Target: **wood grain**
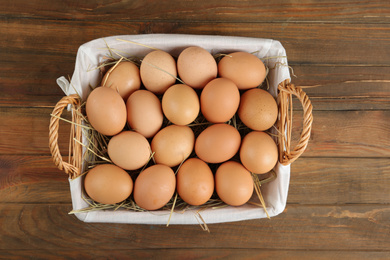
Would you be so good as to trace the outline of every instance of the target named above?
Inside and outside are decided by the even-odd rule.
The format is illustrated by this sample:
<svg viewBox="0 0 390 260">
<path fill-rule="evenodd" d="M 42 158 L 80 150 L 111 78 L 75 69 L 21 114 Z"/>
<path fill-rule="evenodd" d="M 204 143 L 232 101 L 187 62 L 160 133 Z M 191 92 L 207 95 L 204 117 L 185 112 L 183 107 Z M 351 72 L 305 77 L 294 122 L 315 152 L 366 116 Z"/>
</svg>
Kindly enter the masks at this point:
<svg viewBox="0 0 390 260">
<path fill-rule="evenodd" d="M 390 204 L 390 199 L 388 188 L 390 184 L 390 166 L 387 158 L 378 159 L 374 158 L 305 158 L 299 159 L 292 164 L 288 200 L 288 204 L 310 204 L 317 205 L 369 203 L 380 204 Z M 0 155 L 0 203 L 70 203 L 71 201 L 67 175 L 56 168 L 50 156 L 12 155 Z"/>
<path fill-rule="evenodd" d="M 127 258 L 170 259 L 175 258 L 206 259 L 388 259 L 390 255 L 390 198 L 388 188 L 390 184 L 390 48 L 390 3 L 384 0 L 363 1 L 277 0 L 272 2 L 254 1 L 161 1 L 157 4 L 149 0 L 120 1 L 116 0 L 94 1 L 46 1 L 0 0 L 0 29 L 2 36 L 0 49 L 0 259 L 118 259 Z M 241 36 L 276 39 L 286 48 L 289 63 L 297 77 L 291 78 L 294 84 L 304 87 L 313 104 L 314 116 L 312 135 L 306 153 L 292 165 L 288 201 L 285 212 L 269 220 L 265 219 L 209 225 L 211 233 L 203 232 L 198 225 L 181 226 L 131 225 L 81 222 L 68 213 L 72 208 L 67 176 L 53 165 L 48 148 L 48 128 L 50 113 L 63 94 L 55 82 L 59 76 L 72 76 L 77 49 L 80 45 L 94 39 L 113 35 L 160 33 Z M 301 128 L 302 110 L 298 101 L 294 99 L 293 138 L 296 142 Z M 67 155 L 69 124 L 61 122 L 59 143 L 62 154 Z"/>
<path fill-rule="evenodd" d="M 200 3 L 196 1 L 186 3 L 177 0 L 166 2 L 160 2 L 157 6 L 154 1 L 146 1 L 138 0 L 129 2 L 125 1 L 108 1 L 100 2 L 90 1 L 62 3 L 58 2 L 48 5 L 43 0 L 27 3 L 21 0 L 15 1 L 3 1 L 0 6 L 1 14 L 8 17 L 17 17 L 41 19 L 96 20 L 103 21 L 110 20 L 133 21 L 157 21 L 164 20 L 179 22 L 191 21 L 193 22 L 206 21 L 210 22 L 217 21 L 228 23 L 235 22 L 266 22 L 270 23 L 291 22 L 325 22 L 374 23 L 382 23 L 390 15 L 388 1 L 340 1 L 336 3 L 331 1 L 296 1 L 279 0 L 268 3 L 256 1 L 218 1 L 214 0 Z M 19 10 L 26 10 L 22 14 Z"/>
<path fill-rule="evenodd" d="M 324 157 L 334 156 L 347 157 L 389 157 L 390 153 L 390 140 L 389 136 L 390 122 L 390 111 L 384 110 L 377 111 L 313 111 L 314 120 L 311 138 L 307 149 L 304 156 L 313 157 L 323 156 Z M 48 143 L 48 127 L 51 110 L 50 108 L 20 108 L 2 107 L 0 110 L 0 119 L 2 123 L 0 130 L 2 134 L 0 137 L 0 154 L 49 154 Z M 60 132 L 58 141 L 61 150 L 66 154 L 69 140 L 69 124 L 61 121 Z M 302 121 L 300 120 L 301 112 L 297 110 L 293 124 L 294 133 L 293 140 L 298 140 L 300 131 L 302 127 Z M 70 115 L 64 114 L 65 117 Z"/>
<path fill-rule="evenodd" d="M 6 155 L 4 156 L 0 156 L 0 202 L 15 203 L 26 203 L 30 202 L 35 203 L 69 203 L 71 200 L 67 175 L 63 171 L 57 170 L 51 157 L 47 156 L 17 156 Z"/>
<path fill-rule="evenodd" d="M 292 66 L 295 77 L 291 76 L 292 82 L 298 86 L 308 87 L 305 91 L 314 104 L 313 110 L 381 110 L 390 108 L 390 87 L 389 83 L 390 67 L 360 66 L 310 66 L 297 64 Z M 64 94 L 54 81 L 62 75 L 69 79 L 73 73 L 76 53 L 66 56 L 59 54 L 51 54 L 45 53 L 41 54 L 31 53 L 27 54 L 5 53 L 0 58 L 0 93 L 0 106 L 25 106 L 29 107 L 54 106 Z M 294 102 L 296 111 L 301 109 L 298 102 Z"/>
<path fill-rule="evenodd" d="M 1 107 L 0 110 L 0 118 L 1 122 L 0 129 L 0 154 L 33 154 L 37 155 L 44 154 L 49 154 L 49 127 L 50 115 L 54 107 L 35 108 Z M 63 155 L 67 155 L 68 151 L 70 124 L 60 120 L 58 144 Z M 64 111 L 63 117 L 69 120 L 71 114 Z"/>
<path fill-rule="evenodd" d="M 313 125 L 309 144 L 304 154 L 307 157 L 377 157 L 390 157 L 390 111 L 386 110 L 380 111 L 313 111 Z M 293 145 L 299 139 L 300 129 L 302 129 L 302 114 L 298 111 L 294 113 L 293 128 Z"/>
<path fill-rule="evenodd" d="M 0 225 L 0 250 L 28 250 L 39 248 L 44 244 L 46 250 L 77 250 L 81 247 L 85 250 L 109 250 L 113 248 L 117 250 L 160 248 L 183 248 L 202 249 L 207 248 L 222 249 L 226 248 L 237 249 L 258 249 L 263 248 L 277 250 L 333 250 L 353 251 L 358 248 L 362 251 L 376 250 L 389 252 L 390 242 L 388 238 L 390 230 L 390 207 L 386 205 L 373 205 L 309 206 L 301 206 L 289 205 L 286 212 L 270 220 L 264 219 L 209 225 L 211 233 L 204 232 L 198 225 L 159 226 L 153 225 L 133 225 L 98 223 L 86 223 L 76 220 L 74 216 L 67 215 L 71 205 L 41 204 L 0 204 L 0 223 L 8 223 Z M 304 238 L 297 239 L 300 235 Z"/>
<path fill-rule="evenodd" d="M 52 55 L 48 53 L 23 53 L 4 51 L 0 56 L 0 91 L 2 94 L 0 97 L 0 106 L 18 106 L 31 107 L 54 106 L 61 98 L 64 94 L 56 83 L 56 79 L 62 75 L 69 79 L 72 75 L 74 70 L 76 53 L 72 55 L 66 56 L 60 54 Z"/>
<path fill-rule="evenodd" d="M 184 255 L 188 259 L 266 259 L 294 260 L 311 259 L 325 260 L 330 259 L 352 259 L 356 260 L 377 259 L 388 259 L 388 252 L 358 251 L 353 252 L 349 251 L 326 251 L 320 250 L 316 251 L 298 250 L 290 250 L 244 249 L 233 249 L 229 248 L 219 249 L 211 249 L 207 248 L 197 249 L 191 249 L 187 248 L 183 249 L 149 249 L 145 250 L 141 249 L 134 249 L 130 250 L 126 249 L 116 250 L 109 249 L 101 250 L 98 249 L 88 250 L 80 248 L 76 250 L 52 250 L 48 249 L 36 250 L 0 250 L 0 258 L 6 255 L 8 259 L 28 258 L 33 257 L 39 259 L 49 259 L 55 256 L 58 260 L 75 259 L 92 259 L 96 260 L 115 259 L 154 259 L 158 260 L 165 259 L 182 259 Z"/>
<path fill-rule="evenodd" d="M 388 158 L 384 158 L 380 159 L 376 158 L 300 158 L 291 165 L 291 173 L 288 200 L 288 203 L 307 204 L 353 204 L 363 203 L 390 204 L 390 198 L 388 188 L 390 185 L 390 167 Z"/>
<path fill-rule="evenodd" d="M 45 21 L 32 19 L 26 20 L 18 20 L 10 19 L 0 23 L 0 30 L 6 35 L 4 49 L 6 51 L 25 53 L 60 53 L 64 55 L 74 55 L 80 45 L 94 39 L 108 36 L 126 34 L 164 33 L 183 34 L 220 35 L 241 36 L 273 39 L 282 42 L 291 63 L 296 64 L 362 65 L 389 66 L 390 62 L 390 52 L 387 46 L 390 35 L 390 24 L 351 24 L 291 23 L 280 24 L 276 23 L 212 23 L 212 27 L 209 22 L 183 22 L 179 24 L 175 22 L 133 22 L 129 23 L 117 21 L 106 22 L 102 21 L 69 21 L 57 20 Z M 322 49 L 327 51 L 318 51 Z M 55 39 L 54 43 L 51 39 Z"/>
<path fill-rule="evenodd" d="M 390 110 L 390 67 L 364 66 L 318 66 L 292 65 L 293 73 L 297 77 L 291 76 L 293 84 L 303 87 L 314 106 L 313 110 Z M 294 110 L 300 110 L 299 102 L 294 102 Z"/>
<path fill-rule="evenodd" d="M 314 104 L 313 110 L 381 110 L 390 108 L 390 76 L 390 67 L 362 66 L 310 66 L 297 64 L 291 66 L 296 77 L 292 76 L 292 82 L 298 86 L 308 87 L 305 91 Z M 23 54 L 13 53 L 4 53 L 0 59 L 0 93 L 0 106 L 22 106 L 31 107 L 54 106 L 64 94 L 54 81 L 62 75 L 69 79 L 73 73 L 76 53 L 66 56 L 60 54 L 36 53 Z M 301 110 L 301 106 L 294 101 L 295 110 Z"/>
</svg>

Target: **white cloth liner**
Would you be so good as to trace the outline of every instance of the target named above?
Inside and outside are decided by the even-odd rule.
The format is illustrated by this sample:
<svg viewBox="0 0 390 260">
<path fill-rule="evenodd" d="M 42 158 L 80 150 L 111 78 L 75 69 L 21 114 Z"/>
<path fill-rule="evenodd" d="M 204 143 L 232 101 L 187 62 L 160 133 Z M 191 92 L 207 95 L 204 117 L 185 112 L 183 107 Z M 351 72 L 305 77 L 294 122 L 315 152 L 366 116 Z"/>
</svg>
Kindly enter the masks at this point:
<svg viewBox="0 0 390 260">
<path fill-rule="evenodd" d="M 227 53 L 235 51 L 244 51 L 256 54 L 270 69 L 269 73 L 270 93 L 276 98 L 278 83 L 291 78 L 287 64 L 287 59 L 285 50 L 279 41 L 268 39 L 241 37 L 173 34 L 145 34 L 143 35 L 121 35 L 97 39 L 84 44 L 79 47 L 76 59 L 75 69 L 70 82 L 64 77 L 57 78 L 57 83 L 66 95 L 77 93 L 85 100 L 91 90 L 90 86 L 96 86 L 100 83 L 99 71 L 95 69 L 98 65 L 109 53 L 107 46 L 125 56 L 132 56 L 142 57 L 152 50 L 143 46 L 118 40 L 120 39 L 139 43 L 166 51 L 177 57 L 182 50 L 189 46 L 201 46 L 213 54 L 220 53 Z M 146 224 L 167 224 L 170 211 L 136 212 L 121 209 L 116 211 L 102 210 L 75 214 L 81 221 L 89 222 Z M 287 199 L 290 175 L 290 165 L 284 166 L 279 163 L 274 168 L 278 178 L 262 186 L 262 192 L 267 208 L 268 213 L 272 217 L 282 213 L 285 207 Z M 263 218 L 267 217 L 263 208 L 250 204 L 246 204 L 239 207 L 227 207 L 216 209 L 206 209 L 199 212 L 207 224 Z M 69 180 L 73 209 L 78 210 L 89 206 L 82 198 L 83 186 L 83 177 Z M 179 224 L 199 224 L 199 220 L 195 215 L 195 211 L 189 210 L 184 212 L 174 212 L 170 221 L 170 225 Z M 252 198 L 258 202 L 255 192 Z"/>
</svg>

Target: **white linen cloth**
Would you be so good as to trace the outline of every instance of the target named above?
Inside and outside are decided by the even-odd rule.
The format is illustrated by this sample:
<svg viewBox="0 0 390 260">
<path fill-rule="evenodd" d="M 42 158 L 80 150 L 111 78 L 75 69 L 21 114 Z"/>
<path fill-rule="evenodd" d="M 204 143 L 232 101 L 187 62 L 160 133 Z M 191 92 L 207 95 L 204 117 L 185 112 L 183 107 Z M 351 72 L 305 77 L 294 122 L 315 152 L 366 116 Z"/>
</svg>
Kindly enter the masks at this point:
<svg viewBox="0 0 390 260">
<path fill-rule="evenodd" d="M 64 76 L 57 79 L 57 83 L 66 95 L 78 93 L 85 100 L 91 90 L 89 86 L 97 87 L 100 81 L 99 72 L 96 68 L 109 53 L 108 47 L 124 56 L 132 56 L 142 57 L 153 50 L 144 46 L 119 40 L 120 39 L 134 42 L 163 50 L 177 57 L 184 48 L 191 46 L 200 46 L 214 54 L 219 53 L 228 53 L 236 51 L 244 51 L 253 53 L 261 59 L 269 69 L 270 93 L 276 98 L 278 83 L 291 78 L 287 64 L 287 59 L 285 50 L 279 41 L 268 39 L 241 37 L 223 36 L 195 35 L 171 34 L 145 34 L 143 35 L 121 35 L 97 39 L 86 43 L 80 46 L 76 58 L 75 69 L 70 84 Z M 121 209 L 116 211 L 108 210 L 91 211 L 86 213 L 76 213 L 77 218 L 85 222 L 124 223 L 143 224 L 167 224 L 170 211 L 136 212 Z M 284 166 L 278 163 L 275 167 L 277 178 L 271 182 L 263 185 L 261 190 L 266 204 L 267 211 L 271 217 L 278 215 L 285 209 L 287 199 L 290 175 L 290 165 Z M 263 208 L 249 204 L 238 207 L 227 207 L 215 209 L 204 209 L 200 213 L 206 224 L 247 220 L 267 217 Z M 89 206 L 82 198 L 83 186 L 83 178 L 77 178 L 73 180 L 69 179 L 73 209 L 78 210 Z M 195 211 L 189 210 L 184 212 L 174 212 L 170 221 L 170 225 L 179 224 L 200 224 L 195 215 Z M 257 196 L 254 191 L 253 200 Z"/>
</svg>

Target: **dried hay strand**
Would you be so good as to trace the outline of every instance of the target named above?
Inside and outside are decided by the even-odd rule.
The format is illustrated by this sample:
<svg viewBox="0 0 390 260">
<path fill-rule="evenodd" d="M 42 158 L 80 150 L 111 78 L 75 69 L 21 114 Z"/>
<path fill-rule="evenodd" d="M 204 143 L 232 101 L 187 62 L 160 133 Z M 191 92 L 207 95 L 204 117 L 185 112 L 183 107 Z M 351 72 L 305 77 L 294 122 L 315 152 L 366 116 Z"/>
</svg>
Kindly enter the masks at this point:
<svg viewBox="0 0 390 260">
<path fill-rule="evenodd" d="M 151 49 L 156 50 L 161 50 L 159 49 L 154 47 L 139 43 L 134 41 L 126 40 L 118 38 L 116 40 L 125 42 L 137 45 Z"/>
<path fill-rule="evenodd" d="M 89 206 L 85 208 L 70 211 L 68 214 L 86 213 L 89 212 L 103 210 L 111 210 L 116 211 L 120 209 L 124 209 L 131 210 L 139 212 L 144 212 L 145 210 L 136 205 L 134 201 L 133 200 L 129 198 L 119 203 L 115 204 L 104 204 L 96 202 L 82 194 L 82 198 Z"/>
<path fill-rule="evenodd" d="M 261 191 L 261 185 L 269 182 L 275 179 L 276 178 L 276 174 L 274 170 L 271 171 L 272 175 L 266 179 L 260 180 L 258 174 L 252 173 L 251 174 L 253 179 L 254 187 L 256 193 L 266 214 L 268 219 L 270 219 L 270 217 L 266 208 L 266 205 L 263 197 Z"/>
</svg>

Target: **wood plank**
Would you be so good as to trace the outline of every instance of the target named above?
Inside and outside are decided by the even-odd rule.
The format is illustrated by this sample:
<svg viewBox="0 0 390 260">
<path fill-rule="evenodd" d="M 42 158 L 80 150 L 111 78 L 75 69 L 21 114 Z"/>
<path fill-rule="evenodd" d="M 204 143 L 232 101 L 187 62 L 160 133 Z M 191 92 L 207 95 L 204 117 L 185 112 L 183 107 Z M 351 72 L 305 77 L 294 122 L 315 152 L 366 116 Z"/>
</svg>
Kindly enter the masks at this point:
<svg viewBox="0 0 390 260">
<path fill-rule="evenodd" d="M 76 53 L 68 56 L 59 54 L 53 55 L 49 53 L 30 53 L 8 52 L 0 48 L 1 53 L 0 58 L 0 106 L 22 106 L 26 107 L 37 106 L 53 106 L 61 99 L 64 94 L 56 83 L 56 79 L 61 76 L 68 78 L 72 76 L 74 70 Z"/>
<path fill-rule="evenodd" d="M 300 158 L 291 165 L 291 174 L 288 198 L 288 203 L 309 204 L 334 204 L 367 203 L 390 204 L 390 198 L 388 188 L 390 185 L 390 167 L 388 158 L 378 159 L 380 158 Z"/>
<path fill-rule="evenodd" d="M 287 250 L 247 249 L 233 249 L 229 248 L 219 249 L 211 249 L 207 248 L 197 249 L 182 248 L 174 249 L 137 249 L 129 250 L 125 249 L 117 250 L 112 250 L 108 249 L 102 250 L 99 249 L 87 250 L 80 248 L 77 250 L 68 250 L 64 249 L 58 250 L 48 250 L 44 249 L 28 250 L 0 250 L 0 257 L 4 257 L 10 259 L 29 258 L 33 256 L 38 259 L 49 259 L 53 258 L 60 259 L 126 259 L 182 259 L 185 255 L 185 259 L 266 259 L 294 260 L 309 259 L 327 260 L 330 259 L 352 259 L 356 260 L 377 259 L 388 259 L 389 252 L 363 251 L 325 251 L 319 250 L 315 251 L 297 250 Z"/>
<path fill-rule="evenodd" d="M 48 4 L 43 0 L 26 3 L 21 0 L 15 1 L 2 1 L 0 14 L 7 17 L 63 19 L 72 20 L 111 20 L 134 21 L 169 20 L 179 22 L 190 21 L 253 22 L 344 22 L 367 23 L 383 23 L 390 14 L 388 1 L 340 1 L 336 3 L 331 1 L 295 1 L 280 0 L 269 3 L 254 1 L 224 1 L 222 5 L 220 1 L 213 0 L 201 3 L 194 1 L 186 3 L 179 1 L 162 2 L 157 5 L 152 1 L 145 1 L 137 0 L 130 3 L 121 1 L 107 1 L 100 3 L 93 1 L 55 3 Z"/>
<path fill-rule="evenodd" d="M 390 67 L 358 66 L 312 66 L 292 64 L 293 72 L 296 77 L 292 76 L 292 82 L 298 86 L 309 87 L 304 89 L 313 102 L 315 110 L 377 110 L 390 109 L 390 87 L 389 83 Z M 58 77 L 63 76 L 70 78 L 73 73 L 76 53 L 72 55 L 67 55 L 48 53 L 11 53 L 5 52 L 0 58 L 0 97 L 0 106 L 23 106 L 27 107 L 52 106 L 62 98 L 63 92 L 57 85 L 55 81 Z M 301 110 L 299 103 L 295 100 L 294 109 Z"/>
<path fill-rule="evenodd" d="M 306 93 L 314 105 L 313 110 L 390 110 L 390 67 L 362 66 L 318 66 L 292 65 L 293 72 L 297 77 L 292 76 L 292 82 L 297 86 L 303 87 Z M 297 100 L 294 104 L 294 110 L 302 109 Z"/>
<path fill-rule="evenodd" d="M 67 55 L 75 55 L 77 49 L 81 44 L 96 38 L 115 35 L 128 34 L 161 33 L 215 35 L 242 36 L 276 39 L 280 41 L 286 49 L 290 63 L 301 64 L 362 65 L 390 66 L 390 51 L 387 47 L 390 36 L 390 24 L 361 24 L 283 23 L 225 23 L 221 22 L 213 23 L 211 27 L 209 22 L 181 22 L 179 27 L 177 22 L 127 22 L 115 21 L 107 23 L 103 21 L 88 21 L 38 20 L 33 19 L 19 20 L 10 19 L 0 22 L 0 29 L 5 36 L 3 46 L 3 51 L 18 51 L 22 53 L 32 52 L 37 53 L 61 53 Z"/>
<path fill-rule="evenodd" d="M 389 136 L 390 122 L 390 111 L 386 110 L 372 111 L 314 111 L 313 116 L 314 120 L 311 138 L 308 146 L 304 154 L 305 157 L 367 157 L 371 158 L 380 157 L 388 158 L 390 154 L 390 140 Z M 0 154 L 38 154 L 49 155 L 48 142 L 48 130 L 51 108 L 22 108 L 0 107 L 0 131 L 2 134 L 0 137 Z M 59 136 L 59 141 L 60 150 L 66 154 L 69 140 L 69 124 L 61 121 Z M 301 115 L 301 111 L 294 112 L 292 145 L 294 145 L 298 139 L 302 126 Z M 64 116 L 69 116 L 68 113 Z"/>
<path fill-rule="evenodd" d="M 0 202 L 14 203 L 18 203 L 22 202 L 27 203 L 67 203 L 71 202 L 68 179 L 66 174 L 55 167 L 54 163 L 50 156 L 13 156 L 5 155 L 0 157 Z"/>
<path fill-rule="evenodd" d="M 43 154 L 47 155 L 50 154 L 49 147 L 49 127 L 50 115 L 54 107 L 29 108 L 7 107 L 0 107 L 0 132 L 2 133 L 0 136 L 0 154 L 32 154 L 36 155 Z M 58 142 L 60 150 L 64 155 L 68 155 L 68 148 L 70 128 L 70 124 L 62 121 L 60 121 Z M 69 120 L 70 119 L 70 113 L 65 110 L 62 116 Z"/>
<path fill-rule="evenodd" d="M 74 216 L 68 216 L 69 205 L 19 204 L 0 204 L 0 242 L 0 250 L 30 250 L 43 247 L 47 250 L 77 250 L 81 248 L 85 250 L 120 250 L 156 248 L 188 248 L 197 249 L 211 248 L 253 249 L 314 250 L 333 251 L 337 250 L 348 251 L 383 251 L 389 253 L 390 205 L 353 205 L 331 206 L 304 206 L 288 205 L 286 212 L 270 220 L 265 219 L 209 225 L 211 233 L 204 232 L 198 225 L 184 225 L 172 226 L 108 224 L 104 223 L 86 223 L 76 220 Z"/>
<path fill-rule="evenodd" d="M 379 111 L 313 111 L 313 122 L 311 136 L 306 150 L 302 156 L 309 157 L 367 157 L 371 158 L 380 157 L 390 158 L 390 110 Z M 297 110 L 294 114 L 292 143 L 293 147 L 297 144 L 302 127 L 302 112 Z"/>
<path fill-rule="evenodd" d="M 387 46 L 390 38 L 390 2 L 383 0 L 366 1 L 278 0 L 268 3 L 256 1 L 195 1 L 186 2 L 174 0 L 157 5 L 152 1 L 94 1 L 50 3 L 43 1 L 0 1 L 0 29 L 3 35 L 0 50 L 0 198 L 0 258 L 9 259 L 33 258 L 85 259 L 136 258 L 166 259 L 179 258 L 275 259 L 388 259 L 390 255 L 390 198 L 388 190 L 390 182 L 390 77 L 390 50 Z M 298 77 L 292 80 L 297 85 L 318 87 L 305 89 L 314 104 L 313 133 L 306 152 L 293 164 L 287 208 L 282 214 L 274 218 L 221 224 L 209 225 L 211 233 L 203 232 L 198 225 L 186 226 L 99 224 L 83 223 L 68 213 L 72 208 L 66 175 L 54 167 L 48 149 L 48 124 L 52 107 L 63 96 L 54 79 L 72 74 L 77 48 L 84 42 L 103 36 L 143 33 L 180 33 L 260 37 L 278 39 L 287 50 L 288 60 Z M 59 145 L 65 155 L 68 143 L 69 125 L 61 121 Z M 294 139 L 300 134 L 302 110 L 295 99 L 294 104 Z"/>
<path fill-rule="evenodd" d="M 300 158 L 292 164 L 288 198 L 288 204 L 314 204 L 318 205 L 362 203 L 390 204 L 390 197 L 388 191 L 390 184 L 390 167 L 388 158 Z M 0 202 L 5 203 L 71 203 L 69 186 L 66 174 L 56 168 L 50 156 L 36 156 L 0 155 Z"/>
</svg>

